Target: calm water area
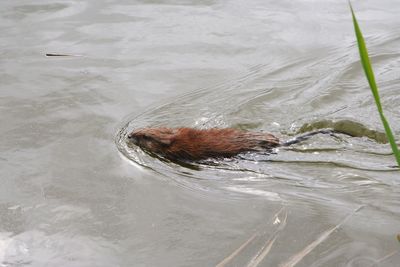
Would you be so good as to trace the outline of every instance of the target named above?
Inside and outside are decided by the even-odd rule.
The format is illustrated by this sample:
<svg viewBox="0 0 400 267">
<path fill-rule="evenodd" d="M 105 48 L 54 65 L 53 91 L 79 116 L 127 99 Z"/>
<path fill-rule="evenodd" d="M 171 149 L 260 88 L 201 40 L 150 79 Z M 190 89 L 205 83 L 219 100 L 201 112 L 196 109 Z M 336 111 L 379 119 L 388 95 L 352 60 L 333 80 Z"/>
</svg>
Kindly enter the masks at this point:
<svg viewBox="0 0 400 267">
<path fill-rule="evenodd" d="M 232 1 L 204 0 L 139 1 L 117 0 L 82 1 L 74 0 L 18 1 L 0 1 L 0 266 L 240 266 L 361 266 L 400 266 L 400 243 L 396 237 L 400 232 L 400 173 L 385 137 L 382 125 L 360 64 L 349 7 L 347 1 L 271 0 Z M 270 132 L 284 140 L 315 129 L 332 128 L 342 133 L 317 135 L 302 143 L 274 150 L 272 154 L 252 153 L 229 159 L 179 164 L 156 158 L 127 143 L 126 134 L 136 128 L 161 125 L 172 127 L 182 126 L 202 128 L 231 127 L 247 130 Z M 353 5 L 368 46 L 386 115 L 398 140 L 400 136 L 400 6 L 397 0 L 367 1 L 354 0 Z M 70 56 L 46 57 L 46 53 L 65 54 Z"/>
</svg>

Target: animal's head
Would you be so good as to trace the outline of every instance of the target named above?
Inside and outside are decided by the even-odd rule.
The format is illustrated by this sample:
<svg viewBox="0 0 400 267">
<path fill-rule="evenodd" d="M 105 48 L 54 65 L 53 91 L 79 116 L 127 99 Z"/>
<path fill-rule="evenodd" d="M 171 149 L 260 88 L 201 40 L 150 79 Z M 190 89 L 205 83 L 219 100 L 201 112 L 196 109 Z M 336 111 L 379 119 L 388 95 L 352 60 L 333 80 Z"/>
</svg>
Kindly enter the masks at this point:
<svg viewBox="0 0 400 267">
<path fill-rule="evenodd" d="M 128 135 L 128 138 L 131 142 L 140 147 L 151 152 L 159 153 L 163 153 L 165 149 L 169 147 L 174 140 L 177 130 L 169 128 L 143 128 L 134 131 Z"/>
</svg>

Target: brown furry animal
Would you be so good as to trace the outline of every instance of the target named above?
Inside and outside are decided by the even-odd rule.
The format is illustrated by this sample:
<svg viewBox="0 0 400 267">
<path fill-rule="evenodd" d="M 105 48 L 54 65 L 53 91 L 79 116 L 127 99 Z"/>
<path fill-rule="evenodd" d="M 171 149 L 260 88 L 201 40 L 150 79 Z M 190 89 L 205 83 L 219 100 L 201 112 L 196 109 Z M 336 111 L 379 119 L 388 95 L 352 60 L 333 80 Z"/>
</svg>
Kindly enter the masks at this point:
<svg viewBox="0 0 400 267">
<path fill-rule="evenodd" d="M 212 129 L 202 130 L 190 128 L 143 128 L 132 132 L 128 136 L 129 140 L 143 149 L 156 154 L 164 156 L 169 159 L 176 160 L 199 160 L 209 158 L 214 158 L 231 157 L 243 152 L 256 151 L 265 151 L 280 145 L 278 138 L 268 133 L 260 133 L 244 131 L 230 128 L 220 129 Z"/>
</svg>

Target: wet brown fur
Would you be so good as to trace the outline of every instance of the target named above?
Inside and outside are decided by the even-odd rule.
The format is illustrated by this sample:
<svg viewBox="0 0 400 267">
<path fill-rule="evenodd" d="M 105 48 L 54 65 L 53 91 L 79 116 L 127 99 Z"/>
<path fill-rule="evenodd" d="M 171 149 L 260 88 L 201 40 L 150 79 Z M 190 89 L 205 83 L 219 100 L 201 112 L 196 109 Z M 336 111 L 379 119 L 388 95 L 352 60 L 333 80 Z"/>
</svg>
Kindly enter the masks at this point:
<svg viewBox="0 0 400 267">
<path fill-rule="evenodd" d="M 128 136 L 129 140 L 143 149 L 153 153 L 158 154 L 170 159 L 187 160 L 199 160 L 209 158 L 214 158 L 231 157 L 243 152 L 256 151 L 264 151 L 280 145 L 279 139 L 271 134 L 267 133 L 249 132 L 230 128 L 220 129 L 215 128 L 211 129 L 202 130 L 190 128 L 143 128 L 132 132 Z"/>
</svg>

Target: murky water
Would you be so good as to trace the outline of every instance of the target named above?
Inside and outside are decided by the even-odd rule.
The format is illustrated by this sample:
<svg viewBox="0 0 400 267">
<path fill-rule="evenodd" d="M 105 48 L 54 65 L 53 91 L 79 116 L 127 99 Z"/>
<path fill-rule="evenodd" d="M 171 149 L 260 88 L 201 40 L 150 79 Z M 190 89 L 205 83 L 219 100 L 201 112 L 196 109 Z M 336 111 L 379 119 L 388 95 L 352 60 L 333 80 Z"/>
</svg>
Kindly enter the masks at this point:
<svg viewBox="0 0 400 267">
<path fill-rule="evenodd" d="M 385 138 L 372 98 L 360 66 L 347 2 L 327 1 L 72 1 L 3 1 L 0 5 L 0 132 L 0 266 L 364 266 L 397 266 L 400 261 L 400 244 L 395 238 L 400 232 L 400 174 Z M 271 132 L 284 139 L 312 129 L 330 127 L 349 134 L 321 135 L 289 148 L 281 148 L 268 155 L 252 154 L 228 160 L 181 165 L 157 159 L 126 143 L 126 134 L 135 127 L 156 126 L 228 127 Z M 400 136 L 399 84 L 400 54 L 399 6 L 393 1 L 355 1 L 354 6 L 369 47 L 385 110 L 396 136 Z M 46 52 L 75 55 L 70 57 L 45 57 Z"/>
</svg>

